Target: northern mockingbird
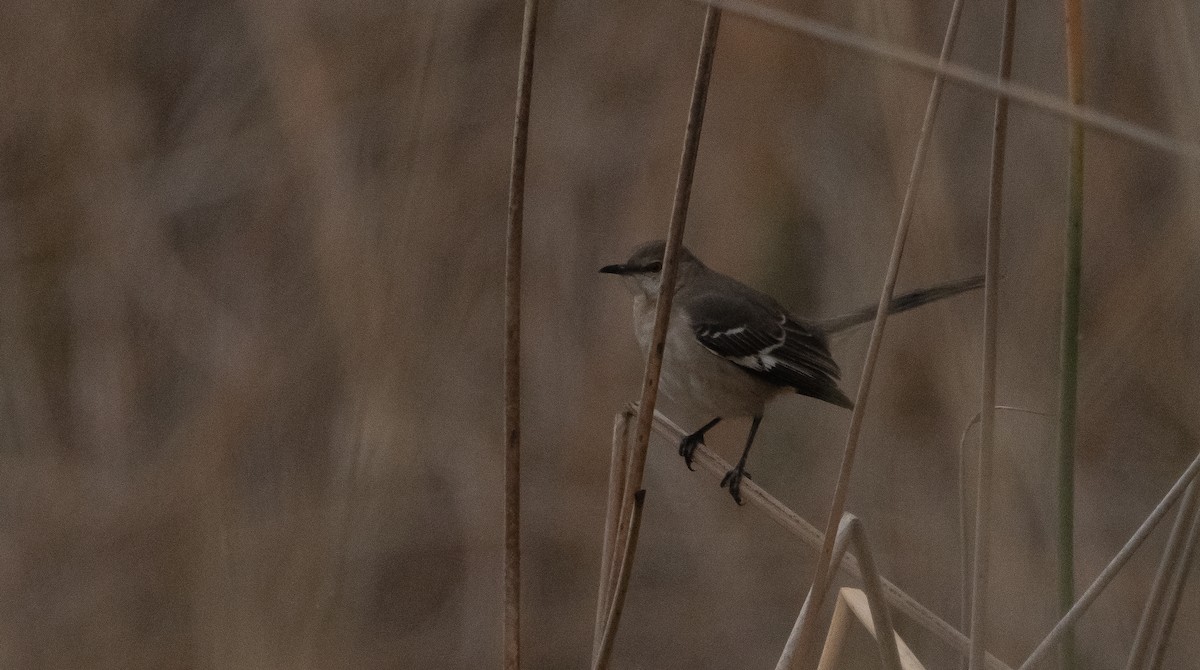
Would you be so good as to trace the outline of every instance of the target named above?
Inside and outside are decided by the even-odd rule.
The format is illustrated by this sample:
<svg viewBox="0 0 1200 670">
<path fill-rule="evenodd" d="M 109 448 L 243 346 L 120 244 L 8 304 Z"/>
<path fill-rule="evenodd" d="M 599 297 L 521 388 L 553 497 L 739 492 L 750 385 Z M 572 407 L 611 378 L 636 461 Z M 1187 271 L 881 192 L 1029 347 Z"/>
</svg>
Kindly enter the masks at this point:
<svg viewBox="0 0 1200 670">
<path fill-rule="evenodd" d="M 792 316 L 773 298 L 709 268 L 682 246 L 677 281 L 665 344 L 659 389 L 674 401 L 713 418 L 681 441 L 678 450 L 690 470 L 696 447 L 704 442 L 705 433 L 724 418 L 752 417 L 752 424 L 738 464 L 720 481 L 738 504 L 747 457 L 768 400 L 792 391 L 850 409 L 854 402 L 838 387 L 839 368 L 828 350 L 828 335 L 871 321 L 877 312 L 875 304 L 832 319 L 813 321 Z M 634 334 L 645 354 L 651 342 L 665 243 L 656 240 L 640 246 L 625 263 L 603 266 L 599 272 L 620 275 L 633 295 Z M 899 312 L 982 286 L 982 277 L 977 276 L 902 295 L 891 301 L 889 313 Z"/>
</svg>

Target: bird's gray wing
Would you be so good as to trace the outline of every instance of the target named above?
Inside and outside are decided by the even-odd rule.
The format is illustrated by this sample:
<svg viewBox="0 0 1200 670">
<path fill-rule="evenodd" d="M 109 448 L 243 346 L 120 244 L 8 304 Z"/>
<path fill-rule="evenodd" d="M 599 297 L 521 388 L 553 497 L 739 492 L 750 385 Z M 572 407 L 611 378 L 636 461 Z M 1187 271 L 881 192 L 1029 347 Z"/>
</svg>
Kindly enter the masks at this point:
<svg viewBox="0 0 1200 670">
<path fill-rule="evenodd" d="M 695 298 L 688 309 L 694 336 L 705 348 L 775 385 L 794 388 L 797 392 L 847 407 L 849 402 L 837 387 L 838 367 L 829 353 L 826 338 L 821 331 L 792 317 L 766 296 L 716 292 Z"/>
</svg>

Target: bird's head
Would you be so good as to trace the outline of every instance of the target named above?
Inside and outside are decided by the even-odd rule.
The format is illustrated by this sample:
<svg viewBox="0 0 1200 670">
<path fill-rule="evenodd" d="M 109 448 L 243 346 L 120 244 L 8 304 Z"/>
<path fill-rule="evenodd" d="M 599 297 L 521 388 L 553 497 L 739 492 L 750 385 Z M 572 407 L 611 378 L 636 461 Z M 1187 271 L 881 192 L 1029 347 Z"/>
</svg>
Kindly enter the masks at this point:
<svg viewBox="0 0 1200 670">
<path fill-rule="evenodd" d="M 631 293 L 649 298 L 657 298 L 659 293 L 663 264 L 665 241 L 657 240 L 640 245 L 625 263 L 609 265 L 599 269 L 601 273 L 614 274 L 622 277 Z M 692 268 L 700 262 L 685 247 L 680 247 L 679 270 L 677 281 L 677 286 L 685 282 Z"/>
</svg>

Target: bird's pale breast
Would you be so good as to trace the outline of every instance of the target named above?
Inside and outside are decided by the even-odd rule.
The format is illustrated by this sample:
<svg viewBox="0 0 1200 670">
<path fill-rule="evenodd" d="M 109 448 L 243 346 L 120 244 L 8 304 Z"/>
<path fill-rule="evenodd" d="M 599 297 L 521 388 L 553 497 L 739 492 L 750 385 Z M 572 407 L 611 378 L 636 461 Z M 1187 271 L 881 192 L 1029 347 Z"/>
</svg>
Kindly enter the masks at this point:
<svg viewBox="0 0 1200 670">
<path fill-rule="evenodd" d="M 696 339 L 691 325 L 680 311 L 675 310 L 668 327 L 660 385 L 660 391 L 677 403 L 700 416 L 729 418 L 761 414 L 766 402 L 786 390 L 764 381 L 704 347 Z M 643 352 L 647 352 L 652 338 L 655 302 L 638 296 L 634 301 L 634 323 L 636 337 Z"/>
</svg>

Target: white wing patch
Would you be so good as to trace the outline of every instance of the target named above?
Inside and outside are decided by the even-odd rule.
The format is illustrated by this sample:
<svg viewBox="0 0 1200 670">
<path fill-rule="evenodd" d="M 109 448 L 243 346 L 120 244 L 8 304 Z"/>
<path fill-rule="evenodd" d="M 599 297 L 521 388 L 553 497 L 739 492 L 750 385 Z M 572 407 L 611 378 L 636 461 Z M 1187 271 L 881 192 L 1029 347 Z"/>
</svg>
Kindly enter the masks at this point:
<svg viewBox="0 0 1200 670">
<path fill-rule="evenodd" d="M 711 328 L 698 328 L 694 332 L 708 351 L 744 368 L 765 374 L 782 374 L 793 379 L 797 377 L 818 382 L 821 376 L 817 371 L 798 361 L 790 361 L 786 349 L 777 356 L 776 351 L 785 347 L 790 331 L 788 327 L 789 318 L 785 312 L 778 315 L 779 328 L 770 334 L 749 324 L 745 324 L 719 331 Z M 736 346 L 748 340 L 764 343 L 759 349 L 738 356 L 732 350 L 742 349 L 738 353 L 746 352 L 746 348 Z M 726 349 L 725 353 L 719 352 L 722 348 Z M 793 334 L 803 336 L 803 332 Z"/>
<path fill-rule="evenodd" d="M 737 327 L 723 331 L 712 331 L 707 329 L 703 329 L 698 332 L 698 335 L 710 338 L 721 338 L 734 336 L 746 332 L 747 328 L 746 326 L 739 326 Z"/>
<path fill-rule="evenodd" d="M 770 351 L 783 344 L 779 343 L 753 355 L 738 357 L 728 357 L 727 360 L 746 368 L 766 373 L 777 367 L 782 367 L 804 377 L 813 379 L 817 377 L 812 370 L 786 362 L 770 354 Z"/>
</svg>

